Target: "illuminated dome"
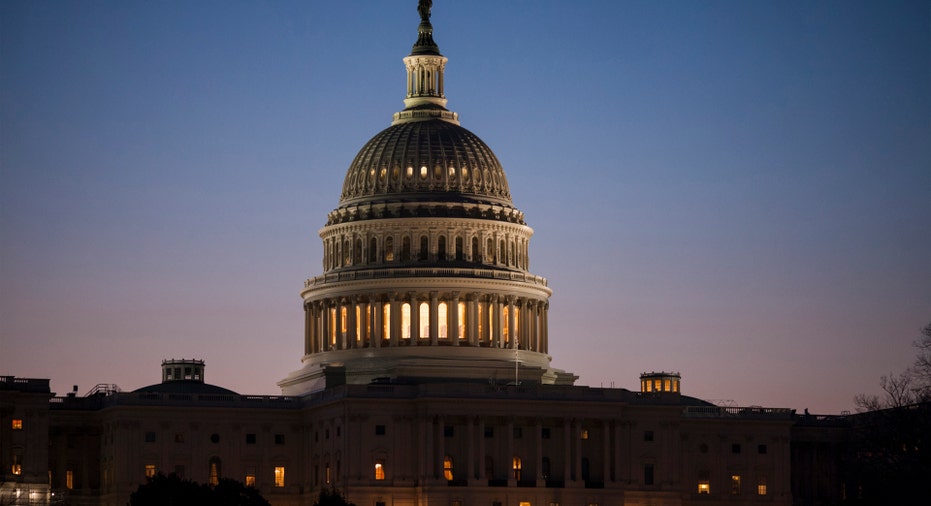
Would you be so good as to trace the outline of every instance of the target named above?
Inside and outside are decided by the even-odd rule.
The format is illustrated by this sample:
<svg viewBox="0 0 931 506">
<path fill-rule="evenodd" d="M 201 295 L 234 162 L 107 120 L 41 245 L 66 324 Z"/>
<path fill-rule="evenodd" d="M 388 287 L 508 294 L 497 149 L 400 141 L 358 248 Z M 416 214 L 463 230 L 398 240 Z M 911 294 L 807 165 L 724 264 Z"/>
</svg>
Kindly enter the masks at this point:
<svg viewBox="0 0 931 506">
<path fill-rule="evenodd" d="M 434 42 L 428 2 L 420 2 L 418 38 L 410 55 L 403 59 L 408 73 L 404 110 L 394 114 L 392 124 L 369 140 L 360 150 L 347 171 L 338 204 L 319 233 L 323 243 L 323 273 L 306 280 L 302 294 L 305 316 L 303 367 L 278 383 L 285 395 L 302 395 L 345 383 L 450 382 L 574 384 L 576 375 L 550 367 L 548 332 L 549 287 L 545 278 L 529 273 L 529 242 L 533 232 L 513 204 L 503 168 L 491 149 L 473 133 L 459 125 L 458 114 L 447 109 L 443 88 L 446 59 Z"/>
<path fill-rule="evenodd" d="M 421 203 L 438 201 L 462 203 L 498 205 L 512 207 L 511 198 L 503 169 L 491 149 L 473 133 L 457 124 L 439 118 L 430 118 L 422 120 L 407 121 L 394 124 L 373 137 L 359 152 L 346 174 L 339 206 L 345 208 L 367 203 L 400 201 Z"/>
</svg>

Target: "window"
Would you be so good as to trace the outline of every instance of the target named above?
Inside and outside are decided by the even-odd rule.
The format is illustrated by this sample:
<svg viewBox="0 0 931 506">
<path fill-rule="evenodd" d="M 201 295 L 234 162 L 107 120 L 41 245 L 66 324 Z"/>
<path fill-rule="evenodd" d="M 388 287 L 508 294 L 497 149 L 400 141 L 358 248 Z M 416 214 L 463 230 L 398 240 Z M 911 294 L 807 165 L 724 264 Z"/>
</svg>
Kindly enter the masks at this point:
<svg viewBox="0 0 931 506">
<path fill-rule="evenodd" d="M 375 435 L 385 435 L 386 431 L 386 429 L 385 425 L 376 425 L 375 428 Z"/>
<path fill-rule="evenodd" d="M 245 478 L 244 482 L 245 486 L 250 487 L 256 487 L 256 482 L 255 467 L 248 467 L 246 470 Z"/>
<path fill-rule="evenodd" d="M 285 467 L 281 466 L 274 467 L 274 487 L 280 488 L 285 486 Z"/>
<path fill-rule="evenodd" d="M 454 479 L 453 468 L 453 458 L 448 455 L 444 457 L 444 462 L 443 466 L 444 472 L 444 476 L 447 481 L 451 481 Z"/>
<path fill-rule="evenodd" d="M 185 474 L 185 466 L 181 465 L 175 465 L 174 469 L 174 473 L 180 478 L 184 478 Z"/>
<path fill-rule="evenodd" d="M 147 478 L 151 478 L 155 477 L 156 473 L 156 468 L 155 464 L 146 464 L 144 468 L 145 468 L 145 477 Z"/>
<path fill-rule="evenodd" d="M 541 429 L 541 438 L 544 439 L 550 439 L 550 428 L 544 427 L 542 428 Z"/>
<path fill-rule="evenodd" d="M 644 485 L 654 485 L 654 464 L 644 464 Z"/>
<path fill-rule="evenodd" d="M 11 426 L 12 430 L 22 430 L 23 428 L 23 420 L 21 419 L 13 419 L 12 422 Z"/>
<path fill-rule="evenodd" d="M 710 494 L 710 485 L 709 481 L 705 480 L 702 480 L 698 482 L 698 494 Z"/>
<path fill-rule="evenodd" d="M 210 441 L 213 443 L 219 443 L 220 439 L 220 436 L 217 434 L 215 433 L 210 436 Z"/>
<path fill-rule="evenodd" d="M 519 501 L 519 506 L 531 506 L 531 502 L 527 501 L 521 501 L 520 503 Z"/>
<path fill-rule="evenodd" d="M 175 433 L 174 438 L 175 442 L 178 443 L 183 443 L 184 441 L 184 433 Z"/>
<path fill-rule="evenodd" d="M 490 438 L 494 437 L 494 428 L 492 427 L 485 427 L 484 430 L 484 437 L 486 438 Z"/>
<path fill-rule="evenodd" d="M 452 426 L 444 426 L 444 436 L 447 437 L 454 437 L 454 427 Z"/>
<path fill-rule="evenodd" d="M 274 444 L 278 445 L 282 445 L 285 444 L 285 438 L 284 434 L 275 434 L 274 437 Z"/>
<path fill-rule="evenodd" d="M 156 440 L 156 433 L 153 431 L 146 431 L 144 435 L 144 441 L 147 443 L 154 443 Z"/>
<path fill-rule="evenodd" d="M 214 457 L 209 460 L 209 474 L 208 483 L 213 486 L 215 486 L 219 483 L 221 462 L 220 464 L 220 458 Z"/>
<path fill-rule="evenodd" d="M 247 433 L 246 436 L 246 444 L 256 444 L 256 434 L 254 433 Z"/>
<path fill-rule="evenodd" d="M 66 476 L 65 485 L 68 490 L 72 490 L 74 487 L 74 475 L 73 470 L 69 469 L 67 470 L 66 471 Z"/>
<path fill-rule="evenodd" d="M 324 483 L 328 485 L 331 483 L 331 468 L 329 464 L 328 463 L 325 467 L 324 478 Z"/>
<path fill-rule="evenodd" d="M 768 449 L 766 444 L 761 444 L 759 445 L 758 446 L 758 453 L 761 454 L 767 454 Z"/>
<path fill-rule="evenodd" d="M 740 475 L 731 475 L 731 495 L 740 495 L 740 487 L 741 479 Z"/>
<path fill-rule="evenodd" d="M 549 457 L 542 457 L 542 475 L 545 480 L 550 479 L 551 473 L 551 463 Z"/>
<path fill-rule="evenodd" d="M 733 444 L 732 445 L 732 453 L 738 454 L 741 453 L 741 446 L 739 443 L 735 443 Z"/>
<path fill-rule="evenodd" d="M 588 440 L 589 438 L 589 431 L 586 429 L 582 429 L 580 432 L 580 438 L 583 440 Z"/>
<path fill-rule="evenodd" d="M 643 436 L 644 441 L 646 441 L 650 442 L 654 441 L 654 432 L 651 430 L 649 430 L 644 432 L 644 438 Z"/>
<path fill-rule="evenodd" d="M 12 460 L 11 471 L 13 475 L 22 475 L 22 455 L 14 454 Z"/>
<path fill-rule="evenodd" d="M 513 430 L 513 438 L 516 439 L 521 439 L 522 437 L 522 428 L 520 427 L 514 427 Z"/>
<path fill-rule="evenodd" d="M 385 459 L 376 459 L 374 469 L 374 474 L 375 480 L 385 480 Z"/>
<path fill-rule="evenodd" d="M 759 476 L 757 482 L 757 494 L 763 496 L 767 495 L 767 482 L 765 476 Z"/>
<path fill-rule="evenodd" d="M 518 481 L 522 480 L 521 479 L 522 463 L 520 456 L 513 456 L 512 462 L 513 478 Z"/>
<path fill-rule="evenodd" d="M 494 479 L 494 460 L 492 456 L 486 454 L 485 459 L 485 473 L 486 479 Z"/>
</svg>

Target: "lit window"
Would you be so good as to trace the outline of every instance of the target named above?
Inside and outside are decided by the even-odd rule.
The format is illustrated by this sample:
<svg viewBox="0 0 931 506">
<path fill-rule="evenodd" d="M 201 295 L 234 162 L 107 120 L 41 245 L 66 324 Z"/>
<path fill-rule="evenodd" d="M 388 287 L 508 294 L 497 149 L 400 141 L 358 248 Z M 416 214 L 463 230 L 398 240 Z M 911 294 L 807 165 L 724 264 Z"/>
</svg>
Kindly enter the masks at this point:
<svg viewBox="0 0 931 506">
<path fill-rule="evenodd" d="M 325 480 L 325 484 L 329 485 L 331 482 L 331 469 L 329 465 L 326 465 L 325 468 L 325 477 L 324 475 Z"/>
<path fill-rule="evenodd" d="M 580 433 L 580 438 L 583 440 L 588 440 L 589 438 L 589 431 L 586 429 L 582 429 Z"/>
<path fill-rule="evenodd" d="M 22 430 L 23 428 L 23 420 L 21 419 L 13 419 L 12 422 L 12 430 Z"/>
<path fill-rule="evenodd" d="M 285 467 L 281 466 L 274 467 L 274 486 L 280 488 L 285 486 Z"/>
<path fill-rule="evenodd" d="M 219 476 L 220 472 L 219 468 L 220 466 L 219 459 L 214 458 L 209 461 L 209 474 L 208 483 L 213 486 L 216 486 L 219 482 Z"/>
<path fill-rule="evenodd" d="M 514 456 L 512 460 L 512 465 L 513 475 L 515 480 L 519 481 L 521 480 L 522 462 L 520 457 Z"/>
<path fill-rule="evenodd" d="M 699 481 L 698 486 L 698 493 L 701 494 L 710 494 L 710 483 L 707 481 Z"/>
<path fill-rule="evenodd" d="M 521 501 L 520 503 L 519 501 L 519 506 L 531 506 L 531 502 L 527 501 Z"/>
<path fill-rule="evenodd" d="M 151 478 L 155 477 L 156 473 L 156 468 L 155 464 L 146 464 L 145 467 L 145 474 L 146 478 Z"/>
<path fill-rule="evenodd" d="M 255 487 L 256 483 L 255 468 L 251 467 L 247 469 L 244 482 L 246 487 Z"/>
<path fill-rule="evenodd" d="M 375 480 L 385 480 L 385 463 L 384 459 L 377 459 L 375 462 Z M 329 480 L 329 467 L 327 467 L 327 480 Z"/>
<path fill-rule="evenodd" d="M 74 486 L 74 475 L 73 470 L 68 469 L 70 470 L 66 470 L 66 477 L 65 484 L 67 489 L 72 490 Z"/>
<path fill-rule="evenodd" d="M 763 496 L 767 495 L 767 485 L 765 476 L 759 476 L 757 484 L 757 494 Z"/>
<path fill-rule="evenodd" d="M 741 477 L 738 475 L 731 475 L 731 495 L 740 495 L 740 487 Z"/>
<path fill-rule="evenodd" d="M 453 470 L 453 459 L 449 456 L 444 456 L 444 476 L 447 481 L 451 481 L 454 479 Z"/>
<path fill-rule="evenodd" d="M 11 469 L 12 475 L 22 475 L 22 456 L 14 453 L 12 461 Z"/>
</svg>

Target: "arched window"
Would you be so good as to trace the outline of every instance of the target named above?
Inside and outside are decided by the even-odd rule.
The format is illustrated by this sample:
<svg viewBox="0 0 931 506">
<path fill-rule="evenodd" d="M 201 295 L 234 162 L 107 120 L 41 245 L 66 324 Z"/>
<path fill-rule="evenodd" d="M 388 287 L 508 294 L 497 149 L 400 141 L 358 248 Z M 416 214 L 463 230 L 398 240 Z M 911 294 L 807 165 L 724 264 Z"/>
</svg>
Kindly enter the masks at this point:
<svg viewBox="0 0 931 506">
<path fill-rule="evenodd" d="M 522 462 L 520 456 L 514 456 L 512 460 L 512 464 L 513 476 L 516 481 L 520 481 L 522 473 Z"/>
<path fill-rule="evenodd" d="M 462 237 L 456 237 L 455 242 L 455 260 L 464 260 L 464 250 L 463 241 Z"/>
<path fill-rule="evenodd" d="M 444 457 L 443 471 L 444 469 L 444 476 L 447 481 L 454 481 L 453 466 L 453 458 L 448 455 Z"/>
<path fill-rule="evenodd" d="M 501 324 L 502 331 L 502 339 L 505 344 L 509 344 L 510 335 L 509 314 L 509 305 L 502 305 L 502 326 Z"/>
<path fill-rule="evenodd" d="M 401 256 L 400 260 L 403 262 L 407 262 L 411 260 L 411 242 L 409 237 L 405 236 L 402 240 Z"/>
<path fill-rule="evenodd" d="M 506 242 L 503 239 L 499 241 L 499 248 L 500 262 L 506 265 L 508 263 L 507 256 Z"/>
<path fill-rule="evenodd" d="M 447 257 L 446 256 L 446 237 L 441 235 L 438 239 L 438 244 L 437 259 L 440 261 L 445 261 Z"/>
<path fill-rule="evenodd" d="M 217 457 L 212 457 L 209 462 L 209 474 L 208 483 L 212 486 L 216 486 L 219 482 L 221 475 L 221 460 Z"/>
<path fill-rule="evenodd" d="M 411 339 L 411 308 L 410 304 L 406 302 L 402 304 L 401 311 L 401 329 L 402 335 L 400 336 L 404 339 Z"/>
<path fill-rule="evenodd" d="M 447 306 L 446 302 L 440 302 L 438 306 L 438 324 L 439 338 L 444 338 L 444 339 L 448 337 L 448 315 Z"/>
<path fill-rule="evenodd" d="M 357 238 L 355 242 L 355 246 L 353 252 L 353 263 L 358 265 L 362 263 L 362 242 L 361 238 Z"/>
<path fill-rule="evenodd" d="M 421 338 L 430 337 L 430 319 L 429 304 L 426 302 L 421 302 L 419 306 L 419 325 L 421 330 L 420 335 Z"/>
<path fill-rule="evenodd" d="M 383 318 L 382 337 L 385 340 L 389 340 L 391 336 L 390 330 L 391 328 L 391 310 L 390 312 L 391 304 L 387 302 L 382 305 Z"/>
<path fill-rule="evenodd" d="M 496 263 L 495 257 L 495 253 L 493 239 L 488 238 L 486 248 L 485 259 L 486 263 Z"/>
<path fill-rule="evenodd" d="M 351 249 L 351 244 L 349 239 L 346 239 L 343 243 L 343 264 L 348 266 L 352 264 Z"/>
<path fill-rule="evenodd" d="M 385 239 L 384 254 L 384 262 L 394 262 L 394 250 L 393 237 L 390 236 Z"/>
<path fill-rule="evenodd" d="M 471 242 L 471 261 L 477 263 L 481 261 L 479 247 L 479 242 L 477 237 L 472 237 Z"/>
<path fill-rule="evenodd" d="M 376 459 L 374 469 L 374 476 L 375 480 L 385 480 L 385 459 Z"/>
<path fill-rule="evenodd" d="M 468 337 L 466 333 L 466 325 L 467 321 L 466 314 L 466 302 L 459 301 L 457 310 L 458 312 L 458 335 L 459 339 L 465 339 Z"/>
<path fill-rule="evenodd" d="M 419 260 L 423 261 L 427 261 L 429 258 L 429 241 L 428 237 L 424 235 L 420 239 Z"/>
<path fill-rule="evenodd" d="M 514 242 L 510 242 L 510 246 L 509 265 L 513 265 L 516 264 L 516 251 Z"/>
<path fill-rule="evenodd" d="M 368 255 L 369 263 L 375 263 L 378 257 L 377 254 L 377 238 L 372 237 L 369 242 L 369 248 Z"/>
</svg>

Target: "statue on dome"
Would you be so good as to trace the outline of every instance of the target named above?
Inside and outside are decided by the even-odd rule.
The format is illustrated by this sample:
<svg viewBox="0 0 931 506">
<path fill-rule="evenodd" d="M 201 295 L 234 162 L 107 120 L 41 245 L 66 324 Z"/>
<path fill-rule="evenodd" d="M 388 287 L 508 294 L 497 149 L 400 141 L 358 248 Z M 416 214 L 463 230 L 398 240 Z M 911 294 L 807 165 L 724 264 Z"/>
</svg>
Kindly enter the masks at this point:
<svg viewBox="0 0 931 506">
<path fill-rule="evenodd" d="M 432 0 L 420 0 L 419 4 L 417 9 L 422 21 L 427 22 L 431 16 Z"/>
</svg>

